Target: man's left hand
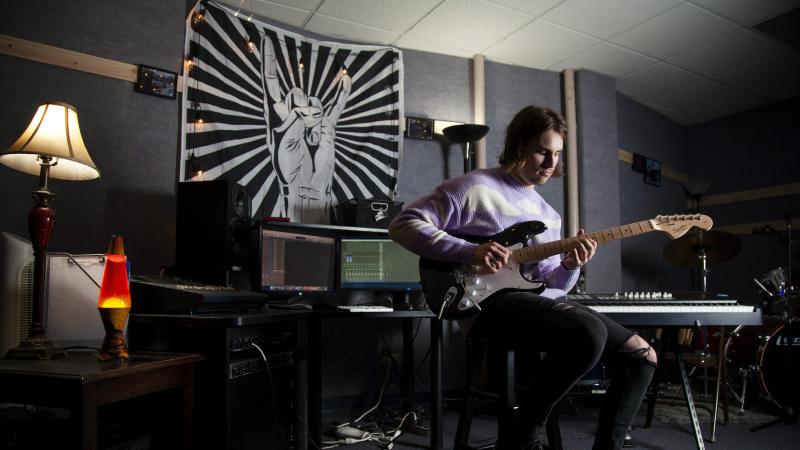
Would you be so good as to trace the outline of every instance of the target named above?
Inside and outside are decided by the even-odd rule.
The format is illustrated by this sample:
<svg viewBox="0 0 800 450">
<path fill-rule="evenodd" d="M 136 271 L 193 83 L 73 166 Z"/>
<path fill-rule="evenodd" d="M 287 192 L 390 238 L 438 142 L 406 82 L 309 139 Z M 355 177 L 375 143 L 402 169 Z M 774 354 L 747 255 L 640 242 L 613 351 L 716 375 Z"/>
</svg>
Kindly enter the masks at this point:
<svg viewBox="0 0 800 450">
<path fill-rule="evenodd" d="M 585 231 L 581 228 L 577 236 L 577 241 L 573 249 L 568 252 L 562 261 L 562 265 L 569 270 L 574 270 L 582 266 L 591 260 L 595 253 L 597 248 L 597 242 L 594 240 L 585 236 Z"/>
</svg>

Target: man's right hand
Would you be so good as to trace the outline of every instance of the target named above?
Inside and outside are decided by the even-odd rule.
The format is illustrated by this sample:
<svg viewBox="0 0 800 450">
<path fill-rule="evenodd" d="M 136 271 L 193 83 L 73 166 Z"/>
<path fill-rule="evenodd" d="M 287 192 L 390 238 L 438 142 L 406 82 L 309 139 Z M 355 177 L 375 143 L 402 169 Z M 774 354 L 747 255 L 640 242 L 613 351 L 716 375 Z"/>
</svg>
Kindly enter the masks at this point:
<svg viewBox="0 0 800 450">
<path fill-rule="evenodd" d="M 472 264 L 477 267 L 479 272 L 486 273 L 497 273 L 501 268 L 507 264 L 511 252 L 505 247 L 498 243 L 490 241 L 479 245 L 473 254 Z"/>
</svg>

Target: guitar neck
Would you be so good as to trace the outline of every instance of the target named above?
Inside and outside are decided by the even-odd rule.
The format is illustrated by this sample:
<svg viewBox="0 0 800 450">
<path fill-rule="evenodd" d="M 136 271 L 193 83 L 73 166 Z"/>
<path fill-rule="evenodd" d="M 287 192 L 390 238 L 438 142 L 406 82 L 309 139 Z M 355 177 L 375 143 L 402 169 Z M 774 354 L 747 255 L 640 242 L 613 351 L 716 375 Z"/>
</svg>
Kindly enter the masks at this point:
<svg viewBox="0 0 800 450">
<path fill-rule="evenodd" d="M 518 264 L 526 264 L 532 262 L 541 260 L 554 255 L 565 253 L 573 248 L 579 237 L 571 237 L 555 241 L 521 248 L 512 252 L 512 257 Z M 586 234 L 585 236 L 594 240 L 599 244 L 605 243 L 651 232 L 656 230 L 650 220 L 646 220 Z"/>
</svg>

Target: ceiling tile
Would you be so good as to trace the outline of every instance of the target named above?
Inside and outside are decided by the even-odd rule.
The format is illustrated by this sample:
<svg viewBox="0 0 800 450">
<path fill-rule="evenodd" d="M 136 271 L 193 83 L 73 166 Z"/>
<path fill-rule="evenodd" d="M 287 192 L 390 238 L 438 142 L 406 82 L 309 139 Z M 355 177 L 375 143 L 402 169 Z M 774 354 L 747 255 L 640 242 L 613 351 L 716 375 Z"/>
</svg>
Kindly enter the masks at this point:
<svg viewBox="0 0 800 450">
<path fill-rule="evenodd" d="M 650 99 L 664 93 L 685 87 L 703 80 L 703 78 L 670 65 L 662 63 L 658 63 L 620 78 L 616 82 L 617 90 L 638 100 Z"/>
<path fill-rule="evenodd" d="M 313 11 L 318 7 L 323 0 L 268 0 L 269 2 L 292 6 L 296 8 L 304 9 L 308 10 Z M 231 3 L 242 3 L 243 6 L 245 6 L 252 1 L 254 4 L 263 2 L 267 2 L 267 0 L 225 0 Z"/>
<path fill-rule="evenodd" d="M 302 27 L 310 15 L 310 10 L 266 1 L 258 0 L 241 2 L 240 0 L 223 0 L 222 3 L 229 7 L 235 11 L 240 11 L 239 17 L 248 17 L 251 13 L 255 16 L 268 18 L 280 22 L 298 27 Z"/>
<path fill-rule="evenodd" d="M 445 0 L 443 3 L 413 27 L 407 34 L 418 38 L 427 39 L 454 47 L 466 49 L 478 53 L 520 27 L 532 20 L 533 16 L 516 11 L 482 0 Z"/>
<path fill-rule="evenodd" d="M 543 20 L 537 20 L 486 50 L 485 55 L 496 61 L 540 69 L 544 69 L 562 60 L 566 57 L 577 54 L 600 42 L 596 39 L 567 29 Z"/>
<path fill-rule="evenodd" d="M 668 118 L 685 126 L 692 125 L 695 119 L 691 116 L 656 104 L 652 104 L 647 102 L 643 102 L 644 105 L 650 109 Z"/>
<path fill-rule="evenodd" d="M 763 98 L 753 96 L 741 95 L 727 99 L 720 103 L 708 106 L 693 112 L 691 116 L 693 120 L 692 124 L 700 123 L 724 117 L 770 103 L 772 102 Z"/>
<path fill-rule="evenodd" d="M 404 32 L 427 14 L 440 3 L 440 0 L 405 0 L 401 2 L 390 0 L 325 0 L 317 11 L 328 16 L 339 18 L 366 25 L 395 32 Z"/>
<path fill-rule="evenodd" d="M 800 1 L 796 0 L 692 0 L 692 2 L 744 25 L 753 25 L 761 22 L 767 19 L 794 8 L 800 6 Z"/>
<path fill-rule="evenodd" d="M 690 4 L 682 4 L 610 39 L 613 42 L 629 48 L 660 59 L 664 59 L 730 32 L 739 27 L 732 22 L 710 13 Z"/>
<path fill-rule="evenodd" d="M 738 88 L 764 97 L 773 100 L 783 99 L 800 94 L 800 56 L 793 55 L 785 58 L 776 58 L 765 61 L 719 76 L 718 79 Z"/>
<path fill-rule="evenodd" d="M 735 89 L 710 80 L 704 80 L 698 83 L 654 97 L 648 100 L 648 103 L 656 104 L 685 113 L 690 114 L 696 111 L 710 106 L 717 105 L 734 98 L 741 97 L 753 97 Z"/>
<path fill-rule="evenodd" d="M 566 0 L 489 0 L 494 3 L 513 9 L 527 13 L 536 16 L 540 15 L 560 4 Z"/>
<path fill-rule="evenodd" d="M 603 42 L 580 54 L 551 66 L 547 69 L 559 71 L 566 69 L 587 69 L 616 78 L 659 62 L 657 60 L 621 47 L 608 42 Z"/>
<path fill-rule="evenodd" d="M 327 16 L 316 12 L 305 27 L 308 30 L 326 36 L 343 39 L 372 44 L 389 44 L 395 41 L 399 36 L 399 34 Z"/>
<path fill-rule="evenodd" d="M 790 53 L 786 48 L 744 28 L 740 29 L 709 42 L 667 59 L 668 62 L 680 67 L 711 77 L 722 73 L 726 73 L 762 61 L 778 57 L 783 57 Z"/>
<path fill-rule="evenodd" d="M 448 55 L 468 58 L 472 58 L 475 53 L 473 52 L 433 42 L 423 39 L 407 35 L 403 35 L 393 44 L 397 47 Z"/>
<path fill-rule="evenodd" d="M 602 1 L 592 0 L 568 0 L 542 16 L 550 21 L 605 39 L 617 34 L 659 13 L 679 4 L 682 0 L 606 0 Z"/>
<path fill-rule="evenodd" d="M 643 68 L 658 62 L 657 60 L 623 48 L 608 42 L 603 42 L 573 57 L 549 67 L 549 69 L 559 71 L 569 68 L 590 70 L 616 78 Z"/>
</svg>

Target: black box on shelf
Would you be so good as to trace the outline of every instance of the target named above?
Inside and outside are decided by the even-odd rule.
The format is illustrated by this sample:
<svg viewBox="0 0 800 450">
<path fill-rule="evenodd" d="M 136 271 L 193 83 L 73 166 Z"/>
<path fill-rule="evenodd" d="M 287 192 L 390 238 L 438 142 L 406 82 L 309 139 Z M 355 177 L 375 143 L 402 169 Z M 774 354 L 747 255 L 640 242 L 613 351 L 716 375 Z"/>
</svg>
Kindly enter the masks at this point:
<svg viewBox="0 0 800 450">
<path fill-rule="evenodd" d="M 367 199 L 352 199 L 336 206 L 336 221 L 337 225 L 373 228 L 387 228 L 392 219 L 399 213 L 403 206 L 403 202 L 396 202 L 389 200 Z"/>
</svg>

